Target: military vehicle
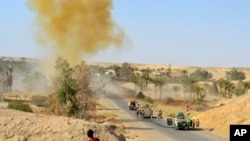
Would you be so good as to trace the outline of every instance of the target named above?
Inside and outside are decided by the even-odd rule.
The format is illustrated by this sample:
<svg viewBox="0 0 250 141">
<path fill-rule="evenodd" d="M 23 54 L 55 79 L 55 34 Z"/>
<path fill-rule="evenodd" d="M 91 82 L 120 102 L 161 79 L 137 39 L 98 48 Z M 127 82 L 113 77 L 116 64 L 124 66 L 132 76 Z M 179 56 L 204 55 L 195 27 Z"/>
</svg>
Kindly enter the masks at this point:
<svg viewBox="0 0 250 141">
<path fill-rule="evenodd" d="M 128 102 L 129 111 L 130 110 L 137 110 L 140 106 L 141 108 L 141 103 L 134 100 L 132 100 Z"/>
<path fill-rule="evenodd" d="M 152 106 L 150 106 L 147 104 L 145 105 L 144 105 L 137 110 L 137 116 L 139 112 L 141 114 L 143 115 L 140 115 L 144 118 L 154 118 L 157 116 L 154 116 L 154 112 L 153 111 Z"/>
<path fill-rule="evenodd" d="M 192 124 L 193 124 L 191 119 L 187 118 L 186 119 L 183 112 L 178 112 L 177 116 L 176 118 L 172 118 L 172 117 L 167 118 L 167 124 L 176 130 L 182 129 L 187 130 L 192 128 Z"/>
</svg>

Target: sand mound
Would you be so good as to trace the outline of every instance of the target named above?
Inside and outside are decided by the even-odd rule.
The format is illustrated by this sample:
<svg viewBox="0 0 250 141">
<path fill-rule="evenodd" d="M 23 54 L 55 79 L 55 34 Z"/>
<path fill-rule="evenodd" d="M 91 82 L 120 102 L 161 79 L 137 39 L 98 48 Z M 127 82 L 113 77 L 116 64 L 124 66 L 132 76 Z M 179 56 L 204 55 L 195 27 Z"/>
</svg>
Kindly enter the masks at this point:
<svg viewBox="0 0 250 141">
<path fill-rule="evenodd" d="M 196 118 L 200 119 L 201 126 L 202 128 L 206 128 L 213 129 L 213 132 L 217 132 L 223 136 L 228 137 L 229 135 L 229 125 L 232 124 L 249 124 L 250 122 L 250 114 L 249 110 L 250 106 L 250 94 L 246 94 L 246 95 L 241 96 L 231 100 L 228 102 L 223 102 L 220 107 L 214 108 L 200 114 L 195 117 Z M 224 103 L 228 103 L 226 104 L 224 106 Z"/>
<path fill-rule="evenodd" d="M 86 133 L 87 130 L 91 128 L 95 131 L 95 136 L 99 138 L 103 141 L 123 141 L 124 139 L 113 132 L 113 130 L 104 125 L 92 123 L 78 119 L 74 119 L 63 117 L 44 115 L 40 115 L 31 113 L 27 113 L 19 111 L 0 108 L 0 114 L 0 140 L 9 141 L 27 141 L 25 140 L 34 141 L 53 141 L 57 140 L 64 141 L 82 141 L 88 140 Z"/>
</svg>

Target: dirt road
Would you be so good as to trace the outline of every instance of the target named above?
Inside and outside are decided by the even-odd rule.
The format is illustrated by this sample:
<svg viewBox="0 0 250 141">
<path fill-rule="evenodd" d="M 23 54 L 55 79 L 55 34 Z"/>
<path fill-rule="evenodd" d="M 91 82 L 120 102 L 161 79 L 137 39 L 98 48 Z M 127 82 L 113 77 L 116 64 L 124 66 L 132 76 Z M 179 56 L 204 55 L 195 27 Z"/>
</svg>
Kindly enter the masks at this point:
<svg viewBox="0 0 250 141">
<path fill-rule="evenodd" d="M 135 112 L 133 111 L 128 110 L 127 103 L 126 99 L 121 98 L 123 94 L 126 94 L 123 89 L 120 88 L 111 84 L 106 86 L 107 91 L 105 95 L 102 95 L 99 99 L 103 106 L 115 109 L 117 110 L 111 111 L 117 115 L 117 119 L 122 122 L 122 123 L 125 127 L 126 135 L 126 140 L 131 141 L 150 141 L 154 140 L 167 141 L 201 141 L 199 140 L 206 141 L 227 141 L 228 139 L 223 138 L 219 136 L 212 134 L 210 134 L 206 131 L 175 131 L 175 130 L 171 128 L 166 126 L 166 121 L 164 120 L 158 121 L 155 119 L 151 120 L 149 119 L 145 119 L 141 121 L 137 120 L 135 117 Z"/>
</svg>

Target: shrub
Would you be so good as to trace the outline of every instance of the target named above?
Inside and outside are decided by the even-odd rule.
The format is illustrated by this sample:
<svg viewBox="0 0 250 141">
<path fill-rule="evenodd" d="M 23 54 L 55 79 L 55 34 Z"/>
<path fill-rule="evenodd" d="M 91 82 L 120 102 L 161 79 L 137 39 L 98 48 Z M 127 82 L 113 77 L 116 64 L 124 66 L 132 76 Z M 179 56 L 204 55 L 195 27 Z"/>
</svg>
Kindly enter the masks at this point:
<svg viewBox="0 0 250 141">
<path fill-rule="evenodd" d="M 220 103 L 219 106 L 224 106 L 225 104 L 224 103 Z"/>
<path fill-rule="evenodd" d="M 144 99 L 145 98 L 145 94 L 144 96 L 143 92 L 139 92 L 136 97 L 136 98 L 140 99 Z"/>
<path fill-rule="evenodd" d="M 171 117 L 175 117 L 177 115 L 173 113 L 169 113 L 168 116 Z"/>
<path fill-rule="evenodd" d="M 45 107 L 47 103 L 47 97 L 45 96 L 32 96 L 31 98 L 31 102 L 37 106 L 41 107 Z"/>
<path fill-rule="evenodd" d="M 22 111 L 27 112 L 31 112 L 32 113 L 33 112 L 29 104 L 25 104 L 20 102 L 11 102 L 8 104 L 8 108 L 10 109 L 13 109 Z"/>
<path fill-rule="evenodd" d="M 166 97 L 164 103 L 165 104 L 169 104 L 174 102 L 174 99 L 170 97 Z"/>
<path fill-rule="evenodd" d="M 151 97 L 146 96 L 144 99 L 146 102 L 153 104 L 153 101 Z"/>
</svg>

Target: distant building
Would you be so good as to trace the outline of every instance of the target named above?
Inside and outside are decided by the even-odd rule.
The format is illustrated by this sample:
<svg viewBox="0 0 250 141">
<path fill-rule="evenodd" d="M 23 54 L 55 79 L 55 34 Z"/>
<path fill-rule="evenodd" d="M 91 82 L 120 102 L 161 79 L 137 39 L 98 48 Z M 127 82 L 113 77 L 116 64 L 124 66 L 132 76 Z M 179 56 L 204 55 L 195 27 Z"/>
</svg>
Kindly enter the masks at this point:
<svg viewBox="0 0 250 141">
<path fill-rule="evenodd" d="M 114 70 L 108 70 L 105 72 L 105 76 L 111 78 L 116 78 L 116 74 Z"/>
<path fill-rule="evenodd" d="M 154 71 L 156 72 L 152 72 L 152 75 L 158 76 L 159 75 L 165 75 L 167 73 L 164 71 Z"/>
</svg>

